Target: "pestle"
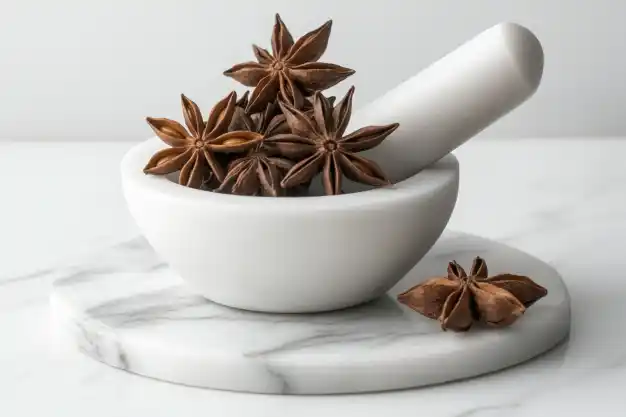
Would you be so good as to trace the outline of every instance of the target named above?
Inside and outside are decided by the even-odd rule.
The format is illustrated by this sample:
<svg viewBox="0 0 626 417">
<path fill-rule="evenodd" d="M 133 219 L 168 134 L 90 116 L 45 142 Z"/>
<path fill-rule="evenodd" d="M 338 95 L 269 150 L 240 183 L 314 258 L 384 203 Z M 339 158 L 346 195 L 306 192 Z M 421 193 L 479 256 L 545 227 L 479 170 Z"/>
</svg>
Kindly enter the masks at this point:
<svg viewBox="0 0 626 417">
<path fill-rule="evenodd" d="M 366 125 L 379 125 L 398 122 L 401 126 L 379 146 L 362 154 L 376 161 L 393 182 L 401 181 L 443 157 L 507 113 L 521 104 L 536 91 L 542 77 L 544 58 L 540 42 L 528 29 L 513 23 L 501 23 L 485 31 L 419 73 L 356 112 L 353 117 L 347 132 Z"/>
</svg>

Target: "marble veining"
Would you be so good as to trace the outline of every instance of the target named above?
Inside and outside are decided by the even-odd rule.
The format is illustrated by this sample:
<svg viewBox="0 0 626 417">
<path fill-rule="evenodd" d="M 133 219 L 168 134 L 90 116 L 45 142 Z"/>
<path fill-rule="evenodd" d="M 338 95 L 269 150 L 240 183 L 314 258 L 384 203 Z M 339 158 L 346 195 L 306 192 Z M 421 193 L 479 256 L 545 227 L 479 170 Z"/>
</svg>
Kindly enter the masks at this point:
<svg viewBox="0 0 626 417">
<path fill-rule="evenodd" d="M 376 391 L 420 386 L 477 375 L 521 362 L 550 349 L 569 333 L 569 296 L 558 274 L 542 262 L 514 249 L 475 236 L 447 232 L 425 258 L 387 296 L 362 306 L 325 314 L 265 314 L 233 309 L 211 302 L 191 292 L 174 272 L 163 266 L 147 243 L 138 238 L 116 246 L 98 256 L 100 265 L 86 264 L 56 281 L 52 295 L 52 305 L 61 329 L 66 330 L 82 351 L 100 361 L 131 372 L 182 384 L 230 390 L 282 394 L 320 394 Z M 443 274 L 450 259 L 468 264 L 476 254 L 489 259 L 491 271 L 523 272 L 549 288 L 549 295 L 534 306 L 515 326 L 497 332 L 478 327 L 468 334 L 443 333 L 437 324 L 398 304 L 393 296 L 427 277 Z M 120 258 L 134 264 L 119 263 Z"/>
</svg>

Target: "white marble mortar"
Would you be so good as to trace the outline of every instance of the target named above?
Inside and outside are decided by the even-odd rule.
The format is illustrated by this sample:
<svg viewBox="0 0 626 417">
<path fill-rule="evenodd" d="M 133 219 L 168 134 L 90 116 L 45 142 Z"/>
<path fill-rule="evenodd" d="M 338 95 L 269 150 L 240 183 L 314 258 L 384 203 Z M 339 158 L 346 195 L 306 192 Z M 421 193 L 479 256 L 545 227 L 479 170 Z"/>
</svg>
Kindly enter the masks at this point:
<svg viewBox="0 0 626 417">
<path fill-rule="evenodd" d="M 358 305 L 381 296 L 398 282 L 418 262 L 437 240 L 448 222 L 457 198 L 459 170 L 456 158 L 451 155 L 415 175 L 388 187 L 337 196 L 320 196 L 293 198 L 270 198 L 227 195 L 192 189 L 178 185 L 166 177 L 146 175 L 141 170 L 151 155 L 165 145 L 157 139 L 151 139 L 136 146 L 127 153 L 121 165 L 124 193 L 131 213 L 151 245 L 194 290 L 217 303 L 248 310 L 285 313 L 326 311 Z"/>
</svg>

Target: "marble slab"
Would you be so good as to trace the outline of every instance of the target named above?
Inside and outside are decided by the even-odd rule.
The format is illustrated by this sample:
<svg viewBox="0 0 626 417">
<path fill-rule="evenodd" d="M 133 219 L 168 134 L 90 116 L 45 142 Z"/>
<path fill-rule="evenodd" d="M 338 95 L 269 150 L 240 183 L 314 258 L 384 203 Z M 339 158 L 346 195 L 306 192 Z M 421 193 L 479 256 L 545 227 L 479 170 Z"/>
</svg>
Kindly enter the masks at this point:
<svg viewBox="0 0 626 417">
<path fill-rule="evenodd" d="M 386 297 L 363 306 L 332 313 L 301 315 L 279 315 L 252 313 L 228 308 L 211 302 L 190 292 L 181 281 L 156 255 L 143 238 L 137 238 L 104 251 L 92 260 L 71 269 L 54 283 L 50 301 L 57 328 L 84 353 L 97 360 L 129 372 L 186 385 L 237 391 L 280 394 L 314 394 L 347 393 L 389 390 L 434 384 L 474 376 L 511 366 L 534 357 L 552 348 L 567 336 L 570 328 L 570 301 L 566 287 L 556 271 L 538 259 L 502 244 L 468 234 L 446 233 L 429 253 Z M 485 257 L 492 273 L 509 271 L 528 275 L 549 289 L 549 295 L 535 305 L 512 327 L 499 330 L 477 328 L 463 334 L 441 331 L 437 323 L 409 310 L 395 301 L 395 295 L 430 276 L 443 274 L 450 259 L 467 265 L 478 255 Z"/>
</svg>

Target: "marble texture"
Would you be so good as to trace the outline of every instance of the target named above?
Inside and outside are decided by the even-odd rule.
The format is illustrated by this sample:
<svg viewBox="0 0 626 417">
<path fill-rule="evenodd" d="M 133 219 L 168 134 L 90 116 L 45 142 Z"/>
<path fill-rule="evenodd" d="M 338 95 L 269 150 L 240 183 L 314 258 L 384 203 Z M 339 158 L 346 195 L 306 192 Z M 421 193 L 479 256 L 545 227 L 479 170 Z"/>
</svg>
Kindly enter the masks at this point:
<svg viewBox="0 0 626 417">
<path fill-rule="evenodd" d="M 83 352 L 97 360 L 130 372 L 187 385 L 237 391 L 276 394 L 329 394 L 366 392 L 410 388 L 470 377 L 514 365 L 551 349 L 568 335 L 570 328 L 570 303 L 566 288 L 559 275 L 548 265 L 522 252 L 476 236 L 448 232 L 435 245 L 423 260 L 385 296 L 366 305 L 327 314 L 262 314 L 233 309 L 210 302 L 187 288 L 178 276 L 158 257 L 145 239 L 140 237 L 100 252 L 69 270 L 54 283 L 50 302 L 57 327 Z M 445 275 L 447 264 L 451 259 L 469 265 L 475 255 L 487 259 L 492 273 L 511 272 L 530 276 L 550 292 L 511 327 L 497 331 L 476 326 L 469 333 L 442 332 L 438 324 L 399 304 L 394 296 L 429 277 Z"/>
<path fill-rule="evenodd" d="M 596 138 L 470 141 L 456 151 L 463 172 L 458 202 L 449 227 L 495 239 L 546 261 L 562 275 L 572 299 L 572 328 L 568 342 L 536 359 L 501 372 L 437 386 L 372 394 L 321 396 L 268 396 L 192 388 L 129 375 L 97 362 L 58 343 L 49 319 L 49 296 L 52 282 L 67 271 L 61 266 L 116 242 L 126 241 L 138 232 L 124 205 L 117 172 L 120 158 L 132 144 L 9 143 L 0 145 L 0 186 L 2 191 L 0 286 L 0 415 L 18 417 L 38 415 L 68 417 L 150 416 L 154 417 L 218 415 L 222 417 L 316 417 L 323 416 L 376 417 L 390 413 L 436 417 L 488 417 L 587 416 L 623 417 L 626 409 L 626 349 L 626 328 L 621 321 L 626 314 L 626 283 L 621 272 L 626 268 L 622 241 L 626 231 L 626 170 L 623 165 L 626 137 L 613 140 Z M 39 169 L 24 169 L 27 160 Z"/>
</svg>

